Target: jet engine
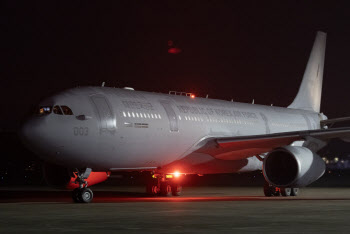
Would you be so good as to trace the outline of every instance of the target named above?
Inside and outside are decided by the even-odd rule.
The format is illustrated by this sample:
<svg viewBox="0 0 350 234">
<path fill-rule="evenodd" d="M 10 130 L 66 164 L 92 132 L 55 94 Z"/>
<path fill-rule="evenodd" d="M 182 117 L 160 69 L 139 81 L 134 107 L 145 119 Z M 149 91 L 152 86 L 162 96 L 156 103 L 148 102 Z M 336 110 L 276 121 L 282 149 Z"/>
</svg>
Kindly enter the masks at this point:
<svg viewBox="0 0 350 234">
<path fill-rule="evenodd" d="M 307 148 L 303 147 L 289 146 L 285 146 L 274 150 L 267 155 L 264 160 L 263 167 L 263 171 L 266 181 L 273 185 L 277 187 L 304 187 L 310 184 L 320 178 L 324 174 L 325 170 L 325 164 L 323 160 L 316 154 Z"/>
<path fill-rule="evenodd" d="M 77 176 L 74 170 L 70 170 L 66 168 L 57 165 L 49 164 L 44 164 L 43 169 L 43 175 L 46 182 L 49 186 L 51 186 L 60 188 L 71 189 L 78 188 L 79 184 L 75 183 L 75 180 Z M 85 180 L 88 182 L 88 186 L 103 182 L 104 181 L 109 177 L 110 173 L 108 172 L 91 172 L 90 176 Z"/>
</svg>

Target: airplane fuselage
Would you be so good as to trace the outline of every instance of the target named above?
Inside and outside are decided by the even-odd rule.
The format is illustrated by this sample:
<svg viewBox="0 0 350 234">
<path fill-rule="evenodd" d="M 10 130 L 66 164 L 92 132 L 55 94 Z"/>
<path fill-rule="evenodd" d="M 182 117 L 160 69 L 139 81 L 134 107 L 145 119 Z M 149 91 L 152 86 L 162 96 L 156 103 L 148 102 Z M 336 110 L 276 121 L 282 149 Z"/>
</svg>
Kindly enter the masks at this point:
<svg viewBox="0 0 350 234">
<path fill-rule="evenodd" d="M 73 168 L 92 168 L 97 171 L 160 168 L 190 156 L 206 138 L 216 137 L 254 135 L 303 130 L 320 129 L 320 117 L 318 113 L 309 111 L 234 102 L 204 98 L 164 94 L 105 87 L 79 87 L 62 92 L 43 101 L 39 107 L 68 106 L 73 111 L 72 115 L 57 114 L 53 113 L 33 116 L 24 132 L 31 132 L 31 139 L 27 139 L 27 144 L 45 160 Z M 246 170 L 254 170 L 261 169 L 261 162 L 254 159 Z M 247 154 L 235 155 L 234 160 L 246 160 Z M 215 163 L 220 160 L 207 155 L 207 160 L 211 160 Z M 240 168 L 234 171 L 243 170 Z"/>
</svg>

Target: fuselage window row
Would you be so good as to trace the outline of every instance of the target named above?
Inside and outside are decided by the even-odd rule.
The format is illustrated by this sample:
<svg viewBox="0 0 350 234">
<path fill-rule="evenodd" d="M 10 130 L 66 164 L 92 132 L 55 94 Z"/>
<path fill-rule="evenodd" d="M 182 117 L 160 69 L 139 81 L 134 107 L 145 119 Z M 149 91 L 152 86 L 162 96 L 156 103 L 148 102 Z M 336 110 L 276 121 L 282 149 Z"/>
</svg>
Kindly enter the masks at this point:
<svg viewBox="0 0 350 234">
<path fill-rule="evenodd" d="M 123 111 L 122 113 L 123 117 L 127 117 L 138 118 L 160 119 L 162 118 L 160 114 L 156 114 L 150 113 L 152 114 L 146 113 L 130 112 L 129 111 L 127 112 Z"/>
</svg>

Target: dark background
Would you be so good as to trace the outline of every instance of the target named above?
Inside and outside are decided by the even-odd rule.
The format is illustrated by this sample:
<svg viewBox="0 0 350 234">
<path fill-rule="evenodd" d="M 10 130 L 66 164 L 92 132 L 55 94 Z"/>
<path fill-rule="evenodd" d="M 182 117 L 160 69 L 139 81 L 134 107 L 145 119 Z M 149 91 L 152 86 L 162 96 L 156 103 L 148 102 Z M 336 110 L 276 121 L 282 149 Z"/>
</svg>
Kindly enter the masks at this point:
<svg viewBox="0 0 350 234">
<path fill-rule="evenodd" d="M 68 88 L 89 85 L 100 85 L 105 80 L 106 86 L 119 87 L 129 86 L 139 90 L 168 93 L 169 90 L 192 92 L 199 96 L 208 95 L 212 98 L 249 102 L 254 98 L 256 104 L 286 106 L 290 104 L 297 92 L 316 33 L 320 29 L 328 34 L 321 110 L 330 118 L 350 116 L 349 100 L 350 70 L 350 28 L 349 3 L 345 1 L 216 1 L 114 1 L 108 2 L 94 1 L 2 1 L 0 13 L 1 33 L 1 95 L 0 99 L 1 113 L 0 127 L 2 136 L 1 145 L 6 153 L 2 153 L 2 166 L 11 163 L 18 166 L 24 164 L 23 158 L 29 158 L 28 153 L 16 151 L 18 140 L 14 134 L 21 121 L 43 97 Z M 342 157 L 347 157 L 348 145 L 337 142 L 328 153 L 334 152 Z M 169 41 L 173 42 L 172 47 L 182 50 L 177 54 L 168 53 Z"/>
</svg>

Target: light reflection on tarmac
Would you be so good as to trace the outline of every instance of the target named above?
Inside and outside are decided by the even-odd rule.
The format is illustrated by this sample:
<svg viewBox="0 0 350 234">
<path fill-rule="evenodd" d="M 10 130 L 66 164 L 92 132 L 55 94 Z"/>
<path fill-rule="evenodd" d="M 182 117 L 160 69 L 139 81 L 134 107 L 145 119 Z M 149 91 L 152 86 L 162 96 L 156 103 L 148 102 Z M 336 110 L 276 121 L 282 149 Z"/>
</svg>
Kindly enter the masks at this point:
<svg viewBox="0 0 350 234">
<path fill-rule="evenodd" d="M 184 188 L 182 197 L 146 197 L 141 187 L 95 187 L 94 192 L 94 202 L 90 204 L 72 204 L 69 192 L 43 188 L 0 188 L 0 232 L 74 232 L 78 231 L 91 232 L 113 231 L 133 233 L 230 233 L 234 232 L 243 233 L 259 233 L 263 232 L 294 233 L 298 232 L 307 233 L 346 233 L 350 228 L 350 222 L 348 218 L 350 213 L 350 188 L 304 188 L 299 197 L 264 197 L 261 188 L 213 187 Z"/>
</svg>

